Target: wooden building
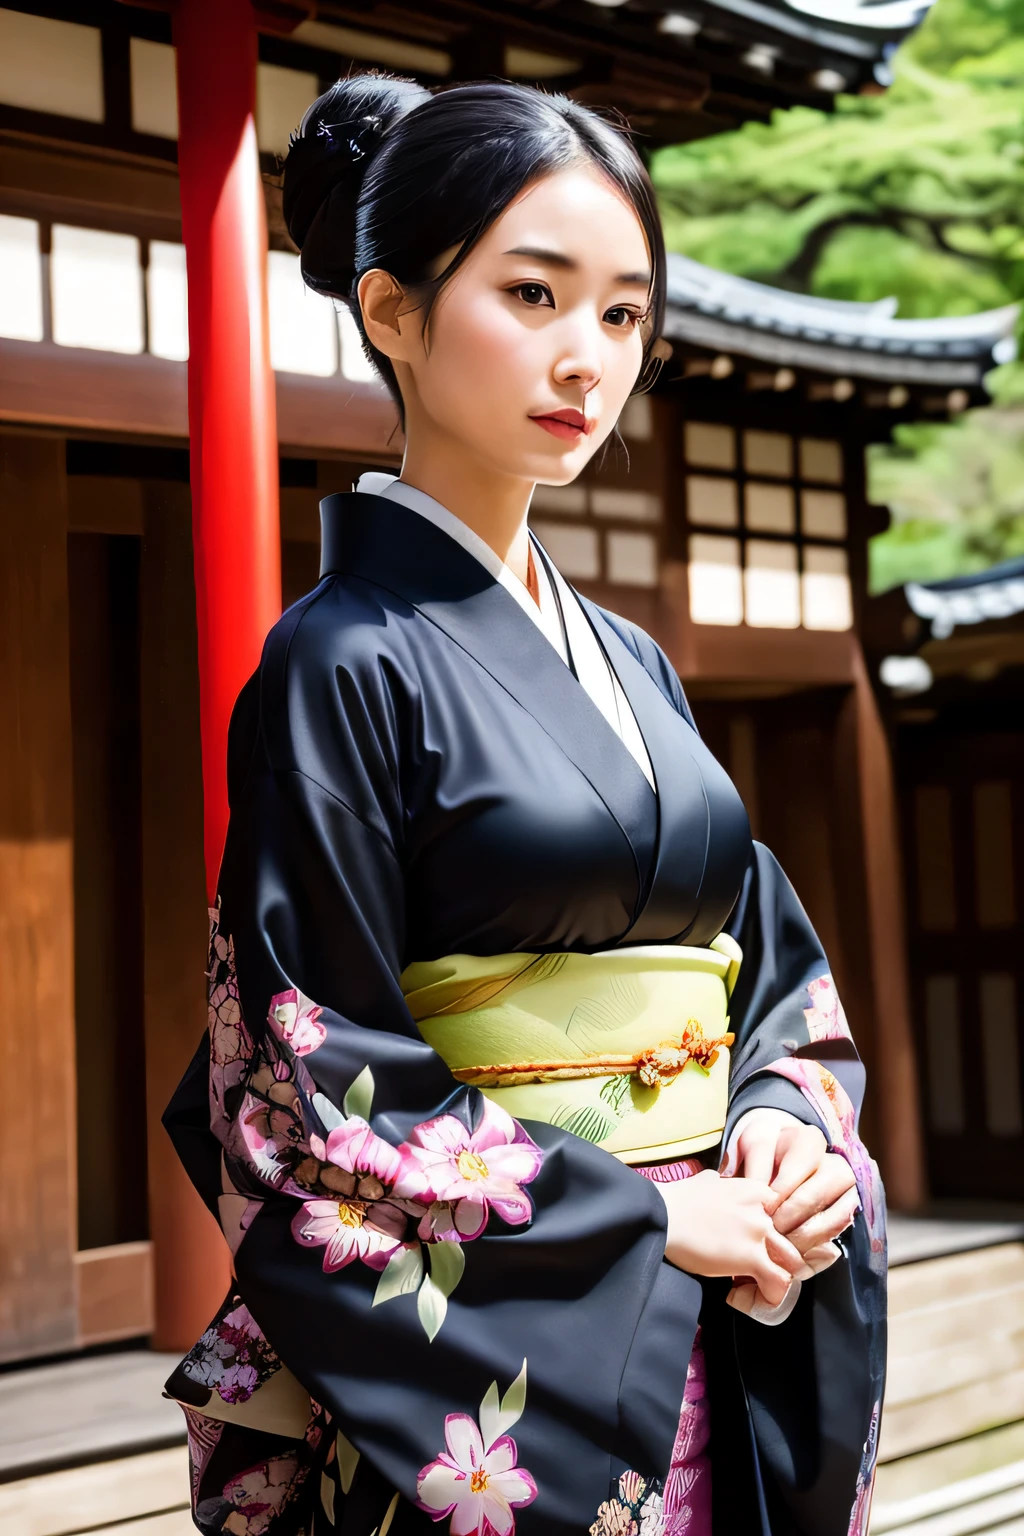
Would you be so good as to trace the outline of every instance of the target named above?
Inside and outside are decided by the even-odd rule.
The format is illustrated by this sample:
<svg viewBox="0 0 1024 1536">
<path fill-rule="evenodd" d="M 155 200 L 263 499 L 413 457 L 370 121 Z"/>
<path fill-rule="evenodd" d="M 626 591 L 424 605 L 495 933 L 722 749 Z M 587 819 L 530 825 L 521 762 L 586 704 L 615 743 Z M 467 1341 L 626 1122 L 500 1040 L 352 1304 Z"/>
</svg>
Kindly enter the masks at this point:
<svg viewBox="0 0 1024 1536">
<path fill-rule="evenodd" d="M 170 16 L 112 0 L 0 7 L 0 579 L 4 583 L 0 683 L 8 742 L 0 777 L 0 970 L 14 1012 L 2 1041 L 10 1096 L 0 1132 L 0 1361 L 151 1334 L 168 1348 L 187 1345 L 216 1303 L 226 1268 L 220 1241 L 171 1154 L 158 1115 L 206 1023 L 203 780 L 189 453 L 189 367 L 182 215 L 187 124 L 182 116 L 182 183 L 176 155 L 179 98 L 195 131 L 196 92 L 177 94 Z M 873 1077 L 868 1114 L 895 1203 L 911 1209 L 927 1196 L 912 1004 L 897 783 L 865 589 L 865 540 L 882 522 L 863 497 L 863 448 L 908 415 L 962 409 L 1013 326 L 1009 313 L 945 322 L 899 322 L 882 306 L 825 305 L 740 282 L 673 258 L 669 332 L 675 350 L 655 393 L 627 406 L 620 437 L 574 488 L 537 493 L 534 521 L 566 573 L 592 595 L 645 624 L 666 648 L 692 696 L 702 727 L 741 787 L 757 831 L 778 851 L 822 932 Z M 810 21 L 783 5 L 602 6 L 445 0 L 428 8 L 275 3 L 260 10 L 255 110 L 266 196 L 271 411 L 276 403 L 283 601 L 294 601 L 317 577 L 320 497 L 401 456 L 395 411 L 369 374 L 349 321 L 303 288 L 280 218 L 275 158 L 307 103 L 339 71 L 376 62 L 435 83 L 493 72 L 545 83 L 633 111 L 649 143 L 688 137 L 870 80 L 892 35 Z M 181 0 L 180 11 L 201 29 L 223 0 Z M 940 1189 L 945 1164 L 929 1142 Z M 217 53 L 201 61 L 216 84 Z"/>
</svg>

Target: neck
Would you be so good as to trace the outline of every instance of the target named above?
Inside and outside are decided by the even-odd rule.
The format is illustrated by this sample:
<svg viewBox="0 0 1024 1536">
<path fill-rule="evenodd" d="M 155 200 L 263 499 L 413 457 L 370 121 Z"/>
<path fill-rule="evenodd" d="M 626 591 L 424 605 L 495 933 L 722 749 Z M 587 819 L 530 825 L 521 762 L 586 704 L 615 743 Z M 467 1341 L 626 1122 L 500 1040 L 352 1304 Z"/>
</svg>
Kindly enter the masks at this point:
<svg viewBox="0 0 1024 1536">
<path fill-rule="evenodd" d="M 449 444 L 433 434 L 426 438 L 411 433 L 404 458 L 400 479 L 438 501 L 476 533 L 526 585 L 528 579 L 529 553 L 527 518 L 534 483 L 495 473 L 492 467 L 479 464 L 466 454 L 464 445 Z"/>
</svg>

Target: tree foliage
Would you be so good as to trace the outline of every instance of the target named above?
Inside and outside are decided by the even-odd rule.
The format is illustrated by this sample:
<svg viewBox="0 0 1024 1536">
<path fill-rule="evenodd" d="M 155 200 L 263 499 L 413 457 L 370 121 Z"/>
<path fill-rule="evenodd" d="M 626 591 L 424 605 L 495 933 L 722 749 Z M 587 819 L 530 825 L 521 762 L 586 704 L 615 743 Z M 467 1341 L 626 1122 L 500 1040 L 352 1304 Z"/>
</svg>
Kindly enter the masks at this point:
<svg viewBox="0 0 1024 1536">
<path fill-rule="evenodd" d="M 735 132 L 657 151 L 651 159 L 669 246 L 715 267 L 784 287 L 832 298 L 870 300 L 895 294 L 904 318 L 968 313 L 1024 298 L 1024 0 L 938 0 L 927 19 L 893 58 L 894 83 L 885 95 L 840 96 L 833 115 L 803 107 L 777 112 L 770 123 L 748 123 Z"/>
<path fill-rule="evenodd" d="M 920 29 L 896 52 L 889 92 L 838 98 L 834 115 L 801 107 L 776 113 L 769 124 L 749 123 L 734 132 L 657 152 L 651 162 L 670 248 L 739 275 L 830 298 L 864 301 L 895 295 L 902 318 L 967 314 L 1024 299 L 1024 0 L 938 0 Z M 909 579 L 935 580 L 976 571 L 1024 552 L 1024 363 L 1008 363 L 987 376 L 995 404 L 949 423 L 898 426 L 892 443 L 871 449 L 868 466 L 869 495 L 891 512 L 891 528 L 871 541 L 871 590 L 878 592 Z"/>
</svg>

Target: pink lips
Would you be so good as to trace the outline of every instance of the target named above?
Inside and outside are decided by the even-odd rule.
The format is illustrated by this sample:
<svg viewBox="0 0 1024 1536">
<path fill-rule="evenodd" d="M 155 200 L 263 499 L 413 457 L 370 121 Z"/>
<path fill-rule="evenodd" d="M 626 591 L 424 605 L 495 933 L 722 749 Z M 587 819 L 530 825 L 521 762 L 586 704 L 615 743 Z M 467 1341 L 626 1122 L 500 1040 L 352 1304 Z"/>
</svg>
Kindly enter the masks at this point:
<svg viewBox="0 0 1024 1536">
<path fill-rule="evenodd" d="M 567 441 L 577 441 L 581 437 L 588 434 L 593 429 L 594 421 L 588 422 L 581 410 L 565 408 L 549 414 L 532 416 L 531 420 L 555 436 Z"/>
</svg>

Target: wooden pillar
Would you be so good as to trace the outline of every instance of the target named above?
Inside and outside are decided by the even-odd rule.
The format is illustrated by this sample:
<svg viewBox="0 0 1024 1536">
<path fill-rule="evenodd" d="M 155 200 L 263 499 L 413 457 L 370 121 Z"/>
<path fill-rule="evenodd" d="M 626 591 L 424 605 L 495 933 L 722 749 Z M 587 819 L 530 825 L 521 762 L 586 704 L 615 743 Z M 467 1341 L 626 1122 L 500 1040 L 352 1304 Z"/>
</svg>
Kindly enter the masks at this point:
<svg viewBox="0 0 1024 1536">
<path fill-rule="evenodd" d="M 215 1312 L 230 1281 L 228 1250 L 219 1229 L 189 1181 L 162 1126 L 161 1116 L 206 1027 L 205 980 L 207 934 L 203 850 L 203 798 L 195 612 L 189 491 L 185 485 L 148 482 L 143 487 L 144 525 L 141 572 L 141 685 L 143 894 L 145 917 L 145 1012 L 150 1224 L 155 1274 L 155 1346 L 169 1350 L 189 1349 Z"/>
<path fill-rule="evenodd" d="M 865 1042 L 874 1133 L 872 1144 L 883 1170 L 890 1206 L 903 1212 L 919 1209 L 928 1197 L 915 1051 L 912 1026 L 898 805 L 889 743 L 859 645 L 855 656 L 855 680 L 840 715 L 836 739 L 843 848 L 839 871 L 843 923 L 863 956 L 852 999 L 854 1034 Z M 870 1029 L 863 1028 L 867 1011 L 870 1015 Z"/>
<path fill-rule="evenodd" d="M 255 125 L 257 35 L 251 0 L 179 0 L 174 13 L 180 129 L 178 161 L 188 276 L 189 338 L 188 391 L 205 812 L 205 854 L 208 894 L 213 901 L 227 827 L 226 744 L 230 714 L 241 687 L 257 665 L 266 633 L 280 614 L 281 590 L 275 383 L 270 363 L 266 268 L 267 236 Z"/>
<path fill-rule="evenodd" d="M 5 727 L 0 792 L 0 968 L 5 1006 L 0 1041 L 4 1101 L 0 1133 L 0 1360 L 72 1348 L 77 1332 L 75 1277 L 76 1220 L 71 723 L 68 661 L 67 506 L 62 440 L 0 434 L 0 715 Z"/>
</svg>

